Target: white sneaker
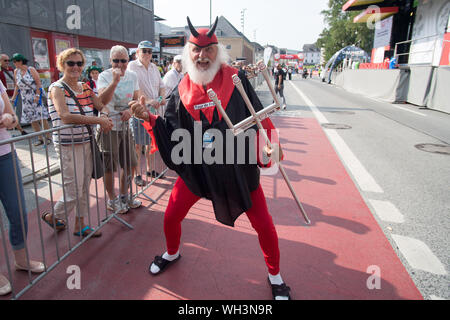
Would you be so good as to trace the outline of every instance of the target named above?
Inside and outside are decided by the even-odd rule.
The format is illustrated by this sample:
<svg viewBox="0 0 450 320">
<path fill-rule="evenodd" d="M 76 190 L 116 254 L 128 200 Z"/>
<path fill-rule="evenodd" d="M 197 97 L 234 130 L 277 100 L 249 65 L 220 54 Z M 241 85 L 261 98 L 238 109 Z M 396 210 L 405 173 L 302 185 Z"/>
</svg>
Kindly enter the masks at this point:
<svg viewBox="0 0 450 320">
<path fill-rule="evenodd" d="M 12 288 L 10 283 L 6 277 L 0 274 L 0 285 L 1 283 L 0 290 L 0 296 L 2 296 L 8 294 L 12 291 Z"/>
<path fill-rule="evenodd" d="M 136 199 L 130 199 L 127 201 L 126 202 L 126 197 L 122 197 L 122 204 L 126 206 L 127 206 L 132 209 L 140 207 L 142 204 L 142 202 Z"/>
<path fill-rule="evenodd" d="M 118 197 L 113 200 L 108 200 L 107 203 L 107 209 L 114 212 L 121 214 L 123 214 L 127 212 L 128 210 L 128 208 L 126 204 L 125 204 L 121 202 L 119 197 Z"/>
</svg>

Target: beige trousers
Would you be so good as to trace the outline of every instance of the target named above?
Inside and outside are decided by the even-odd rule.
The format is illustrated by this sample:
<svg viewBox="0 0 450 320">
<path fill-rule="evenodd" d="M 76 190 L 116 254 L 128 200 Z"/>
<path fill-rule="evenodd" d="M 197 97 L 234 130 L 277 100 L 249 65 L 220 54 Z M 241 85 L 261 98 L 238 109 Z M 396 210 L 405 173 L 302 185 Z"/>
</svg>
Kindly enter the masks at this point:
<svg viewBox="0 0 450 320">
<path fill-rule="evenodd" d="M 63 195 L 56 204 L 54 208 L 55 218 L 66 220 L 66 212 L 68 217 L 75 208 L 77 217 L 88 217 L 89 211 L 89 203 L 90 185 L 93 167 L 91 148 L 89 141 L 88 143 L 75 144 L 72 150 L 72 145 L 68 146 L 62 145 L 55 145 L 55 149 L 61 160 L 61 167 L 64 191 Z"/>
</svg>

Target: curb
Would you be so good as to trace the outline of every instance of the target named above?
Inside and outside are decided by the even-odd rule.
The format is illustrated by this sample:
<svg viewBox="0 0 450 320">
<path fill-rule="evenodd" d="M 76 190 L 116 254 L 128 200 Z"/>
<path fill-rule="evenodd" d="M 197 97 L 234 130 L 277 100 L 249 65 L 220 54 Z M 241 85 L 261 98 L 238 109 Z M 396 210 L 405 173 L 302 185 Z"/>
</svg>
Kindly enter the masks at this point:
<svg viewBox="0 0 450 320">
<path fill-rule="evenodd" d="M 36 171 L 34 175 L 36 181 L 52 176 L 56 174 L 60 173 L 60 167 L 58 163 L 53 163 L 49 165 L 51 166 L 50 167 L 48 171 L 47 168 L 43 168 Z M 22 181 L 23 185 L 25 185 L 29 183 L 32 183 L 34 179 L 33 177 L 33 173 L 28 174 L 22 177 Z"/>
</svg>

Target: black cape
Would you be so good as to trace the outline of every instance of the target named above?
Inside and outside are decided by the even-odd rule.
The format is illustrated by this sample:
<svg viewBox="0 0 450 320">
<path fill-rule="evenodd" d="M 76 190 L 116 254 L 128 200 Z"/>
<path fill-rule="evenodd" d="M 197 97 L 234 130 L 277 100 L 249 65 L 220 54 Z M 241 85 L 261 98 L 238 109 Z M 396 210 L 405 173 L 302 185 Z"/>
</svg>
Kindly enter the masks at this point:
<svg viewBox="0 0 450 320">
<path fill-rule="evenodd" d="M 153 130 L 161 156 L 166 165 L 181 177 L 191 192 L 198 196 L 212 201 L 216 219 L 226 225 L 233 226 L 236 219 L 244 212 L 252 207 L 250 193 L 259 187 L 260 172 L 256 160 L 255 144 L 250 137 L 245 139 L 245 164 L 238 164 L 237 159 L 242 159 L 242 152 L 237 151 L 237 138 L 225 133 L 228 127 L 224 119 L 219 120 L 218 111 L 215 107 L 213 119 L 211 125 L 201 111 L 201 138 L 200 143 L 194 144 L 194 119 L 185 108 L 180 98 L 178 87 L 173 93 L 168 103 L 164 118 L 158 117 Z M 198 156 L 205 151 L 203 143 L 203 135 L 210 128 L 218 129 L 223 135 L 223 164 L 206 164 L 202 156 L 201 163 L 198 163 Z M 181 141 L 171 141 L 172 133 L 177 129 L 186 129 L 191 139 L 191 159 L 189 163 L 176 164 L 172 160 L 171 154 L 173 149 Z M 251 115 L 245 103 L 238 90 L 235 87 L 226 108 L 226 112 L 232 123 L 236 124 Z M 262 109 L 262 105 L 253 88 L 247 78 L 240 75 L 241 80 L 247 94 L 256 112 Z M 226 145 L 230 142 L 229 135 L 234 139 L 234 161 L 226 161 Z M 245 132 L 247 136 L 256 138 L 257 127 L 254 126 Z M 195 152 L 197 156 L 197 162 L 195 162 Z"/>
</svg>

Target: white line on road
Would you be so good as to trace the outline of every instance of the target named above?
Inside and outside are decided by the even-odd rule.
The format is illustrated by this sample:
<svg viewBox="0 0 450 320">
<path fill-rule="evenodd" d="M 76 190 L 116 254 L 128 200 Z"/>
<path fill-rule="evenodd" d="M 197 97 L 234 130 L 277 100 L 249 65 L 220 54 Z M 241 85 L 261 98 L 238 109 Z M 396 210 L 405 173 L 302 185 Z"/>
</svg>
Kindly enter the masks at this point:
<svg viewBox="0 0 450 320">
<path fill-rule="evenodd" d="M 406 111 L 422 116 L 426 117 L 427 115 L 413 110 L 393 104 L 390 105 L 392 106 L 399 109 Z"/>
<path fill-rule="evenodd" d="M 384 221 L 398 223 L 403 223 L 404 221 L 404 217 L 402 213 L 397 209 L 395 205 L 388 201 L 367 199 L 368 200 L 374 209 L 379 218 Z"/>
<path fill-rule="evenodd" d="M 445 300 L 447 299 L 434 295 L 430 295 L 430 299 L 433 300 Z"/>
<path fill-rule="evenodd" d="M 326 129 L 325 131 L 341 158 L 351 172 L 358 185 L 363 191 L 370 192 L 383 193 L 382 189 L 353 153 L 344 141 L 335 130 Z M 292 86 L 306 103 L 309 107 L 319 122 L 320 123 L 327 123 L 328 121 L 324 115 L 319 110 L 303 92 L 289 81 Z"/>
<path fill-rule="evenodd" d="M 422 116 L 426 117 L 427 115 L 410 109 L 408 108 L 403 107 L 395 104 L 389 104 L 393 107 L 416 114 Z M 372 97 L 365 96 L 368 98 L 377 102 L 380 102 L 385 103 L 387 102 L 383 100 L 378 98 Z"/>
<path fill-rule="evenodd" d="M 419 240 L 412 238 L 404 236 L 392 234 L 392 237 L 401 252 L 410 265 L 411 267 L 428 272 L 439 275 L 446 275 L 447 273 L 444 266 L 440 261 L 433 253 L 429 247 L 423 242 Z"/>
</svg>

